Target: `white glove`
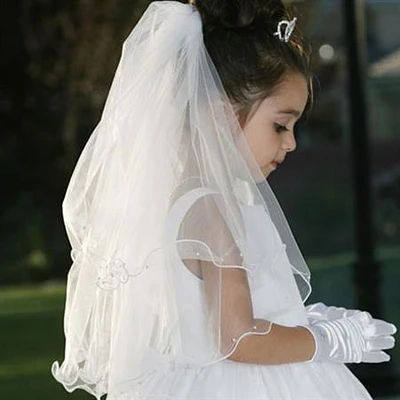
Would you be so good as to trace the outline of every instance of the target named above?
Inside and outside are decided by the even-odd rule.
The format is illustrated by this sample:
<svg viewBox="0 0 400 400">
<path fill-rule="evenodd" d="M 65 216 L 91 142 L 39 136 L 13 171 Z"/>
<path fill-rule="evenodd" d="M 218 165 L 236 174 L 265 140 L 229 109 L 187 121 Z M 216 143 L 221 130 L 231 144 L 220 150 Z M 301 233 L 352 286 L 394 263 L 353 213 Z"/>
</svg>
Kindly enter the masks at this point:
<svg viewBox="0 0 400 400">
<path fill-rule="evenodd" d="M 356 314 L 361 312 L 360 310 L 352 309 L 347 309 L 343 307 L 327 306 L 324 303 L 320 302 L 318 303 L 312 304 L 305 307 L 308 319 L 311 325 L 318 321 L 325 320 L 330 321 L 345 317 L 349 317 Z"/>
<path fill-rule="evenodd" d="M 305 326 L 313 335 L 315 342 L 316 348 L 313 358 L 307 362 L 318 361 L 329 361 L 343 363 L 378 363 L 390 360 L 390 356 L 382 350 L 393 348 L 396 340 L 391 336 L 397 331 L 394 325 L 381 320 L 373 319 L 369 313 L 365 312 L 358 312 L 351 316 L 341 318 L 331 321 L 316 321 L 310 326 Z"/>
</svg>

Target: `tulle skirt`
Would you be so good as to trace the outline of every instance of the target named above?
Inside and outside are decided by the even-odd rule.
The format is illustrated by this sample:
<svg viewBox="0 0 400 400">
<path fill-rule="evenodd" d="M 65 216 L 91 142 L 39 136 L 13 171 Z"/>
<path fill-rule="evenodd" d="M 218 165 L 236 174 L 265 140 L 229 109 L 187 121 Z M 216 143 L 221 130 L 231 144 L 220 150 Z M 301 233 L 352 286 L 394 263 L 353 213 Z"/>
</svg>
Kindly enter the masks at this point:
<svg viewBox="0 0 400 400">
<path fill-rule="evenodd" d="M 226 360 L 217 364 L 202 368 L 189 367 L 183 368 L 176 368 L 168 367 L 146 378 L 139 384 L 127 385 L 116 394 L 108 396 L 109 400 L 202 400 L 253 400 L 257 399 L 290 400 L 298 399 L 310 400 L 335 399 L 356 400 L 372 399 L 366 389 L 344 364 L 330 363 L 299 363 L 271 366 L 263 366 L 248 364 L 243 364 Z"/>
</svg>

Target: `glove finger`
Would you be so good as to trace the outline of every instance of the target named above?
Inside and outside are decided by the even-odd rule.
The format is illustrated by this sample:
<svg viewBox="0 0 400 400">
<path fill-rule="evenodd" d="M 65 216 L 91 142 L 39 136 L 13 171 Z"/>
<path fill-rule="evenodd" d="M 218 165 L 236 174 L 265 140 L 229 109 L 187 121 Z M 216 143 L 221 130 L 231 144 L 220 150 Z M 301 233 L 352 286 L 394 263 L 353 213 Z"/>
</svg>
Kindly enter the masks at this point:
<svg viewBox="0 0 400 400">
<path fill-rule="evenodd" d="M 380 350 L 385 350 L 393 348 L 395 344 L 395 340 L 394 338 L 390 336 L 385 336 L 387 337 L 382 337 L 374 338 L 367 340 L 367 348 L 369 351 Z"/>
<path fill-rule="evenodd" d="M 343 317 L 347 317 L 347 318 L 357 314 L 361 312 L 360 310 L 353 309 L 349 309 L 344 312 Z"/>
<path fill-rule="evenodd" d="M 362 311 L 351 316 L 349 319 L 352 320 L 358 324 L 361 324 L 361 326 L 366 327 L 364 328 L 369 327 L 373 319 L 370 313 L 366 312 L 367 311 Z"/>
<path fill-rule="evenodd" d="M 306 308 L 307 316 L 312 319 L 325 319 L 326 310 L 328 308 L 324 303 L 320 302 L 318 303 L 312 304 L 305 307 Z"/>
<path fill-rule="evenodd" d="M 397 330 L 396 326 L 392 324 L 382 320 L 377 319 L 373 319 L 371 323 L 367 328 L 365 332 L 365 335 L 369 337 L 378 336 L 384 336 L 396 334 Z"/>
<path fill-rule="evenodd" d="M 317 310 L 320 311 L 324 311 L 328 308 L 324 303 L 320 302 L 316 303 L 315 303 L 308 305 L 305 307 L 307 311 Z"/>
<path fill-rule="evenodd" d="M 346 312 L 346 309 L 342 307 L 336 307 L 332 306 L 328 308 L 326 312 L 326 316 L 327 320 L 335 320 L 343 317 L 345 312 Z"/>
<path fill-rule="evenodd" d="M 377 363 L 386 362 L 390 361 L 390 356 L 386 353 L 382 351 L 376 352 L 378 351 L 373 351 L 375 352 L 364 352 L 362 358 L 362 362 L 369 363 Z"/>
</svg>

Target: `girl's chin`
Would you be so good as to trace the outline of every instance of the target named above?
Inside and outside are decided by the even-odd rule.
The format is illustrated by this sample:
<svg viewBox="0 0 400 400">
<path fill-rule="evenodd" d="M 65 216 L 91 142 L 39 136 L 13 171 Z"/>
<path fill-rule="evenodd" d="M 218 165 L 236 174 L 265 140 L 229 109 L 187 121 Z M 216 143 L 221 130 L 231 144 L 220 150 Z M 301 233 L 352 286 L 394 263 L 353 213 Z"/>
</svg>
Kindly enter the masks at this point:
<svg viewBox="0 0 400 400">
<path fill-rule="evenodd" d="M 267 174 L 266 176 L 265 174 L 265 179 L 264 180 L 270 179 L 269 178 L 271 174 Z"/>
<path fill-rule="evenodd" d="M 260 165 L 257 169 L 257 171 L 253 171 L 252 175 L 255 182 L 256 183 L 260 183 L 266 180 L 270 175 L 276 168 L 271 164 L 269 164 L 269 165 L 261 167 Z"/>
<path fill-rule="evenodd" d="M 264 167 L 262 171 L 263 171 L 263 176 L 264 174 L 265 179 L 269 177 L 271 173 L 275 171 L 276 169 L 276 167 L 272 164 L 267 165 L 269 166 Z"/>
</svg>

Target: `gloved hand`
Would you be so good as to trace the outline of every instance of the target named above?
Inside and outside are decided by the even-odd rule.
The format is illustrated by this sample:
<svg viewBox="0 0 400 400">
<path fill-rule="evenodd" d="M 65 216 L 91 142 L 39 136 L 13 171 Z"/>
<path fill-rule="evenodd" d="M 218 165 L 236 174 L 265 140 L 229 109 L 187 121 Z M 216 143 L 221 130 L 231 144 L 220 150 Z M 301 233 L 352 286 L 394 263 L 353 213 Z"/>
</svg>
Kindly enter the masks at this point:
<svg viewBox="0 0 400 400">
<path fill-rule="evenodd" d="M 305 326 L 312 334 L 315 340 L 316 350 L 313 357 L 307 362 L 318 361 L 329 361 L 343 363 L 378 363 L 390 360 L 390 356 L 383 351 L 394 347 L 395 341 L 392 335 L 397 331 L 394 325 L 381 320 L 373 319 L 369 313 L 365 312 L 358 312 L 353 315 L 341 318 L 331 321 L 316 321 L 311 325 Z"/>
<path fill-rule="evenodd" d="M 361 312 L 360 310 L 352 309 L 347 309 L 343 307 L 327 306 L 324 303 L 320 302 L 318 303 L 312 304 L 305 307 L 306 309 L 307 316 L 311 325 L 317 321 L 323 320 L 327 320 L 329 321 L 334 320 L 345 317 L 349 317 L 356 314 Z"/>
</svg>

